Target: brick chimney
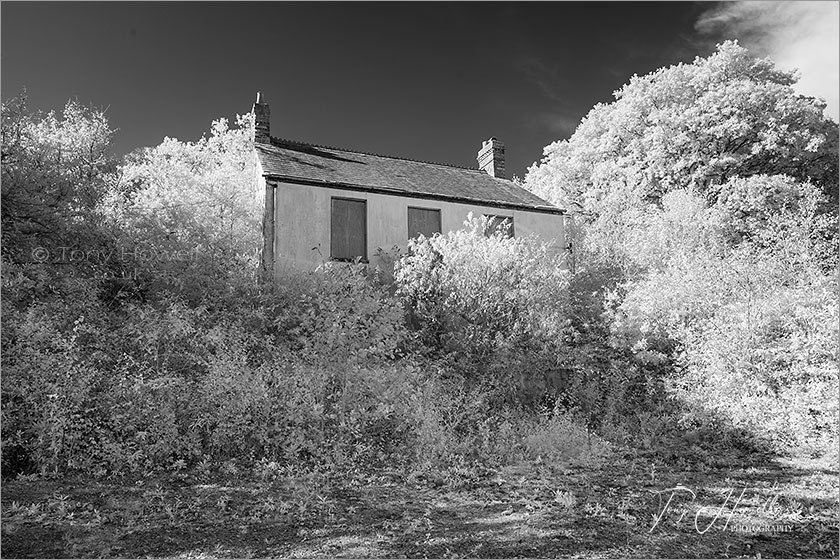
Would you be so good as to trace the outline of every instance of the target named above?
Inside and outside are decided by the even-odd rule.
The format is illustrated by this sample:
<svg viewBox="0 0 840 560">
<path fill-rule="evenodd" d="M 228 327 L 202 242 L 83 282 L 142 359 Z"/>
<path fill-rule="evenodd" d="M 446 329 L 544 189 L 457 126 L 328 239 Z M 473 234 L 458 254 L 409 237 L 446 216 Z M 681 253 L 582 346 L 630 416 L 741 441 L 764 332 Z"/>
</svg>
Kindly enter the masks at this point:
<svg viewBox="0 0 840 560">
<path fill-rule="evenodd" d="M 482 147 L 477 156 L 478 165 L 481 170 L 496 178 L 506 178 L 505 167 L 504 144 L 493 137 L 483 142 Z"/>
<path fill-rule="evenodd" d="M 270 109 L 265 97 L 261 92 L 257 92 L 256 101 L 253 107 L 253 111 L 255 115 L 254 140 L 255 143 L 270 143 Z"/>
</svg>

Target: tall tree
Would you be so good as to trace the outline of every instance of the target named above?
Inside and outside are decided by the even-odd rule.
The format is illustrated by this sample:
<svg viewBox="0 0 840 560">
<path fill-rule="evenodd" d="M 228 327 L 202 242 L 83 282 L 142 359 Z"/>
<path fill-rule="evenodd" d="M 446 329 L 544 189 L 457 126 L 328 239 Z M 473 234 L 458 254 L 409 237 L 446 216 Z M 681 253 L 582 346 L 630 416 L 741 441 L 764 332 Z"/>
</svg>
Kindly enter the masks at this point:
<svg viewBox="0 0 840 560">
<path fill-rule="evenodd" d="M 25 93 L 2 104 L 2 224 L 4 257 L 16 261 L 28 261 L 34 245 L 73 246 L 95 234 L 95 226 L 100 220 L 100 205 L 107 196 L 113 183 L 116 160 L 110 151 L 110 142 L 113 132 L 103 111 L 84 107 L 75 101 L 68 101 L 61 114 L 51 111 L 47 114 L 29 111 Z"/>
<path fill-rule="evenodd" d="M 697 57 L 693 63 L 667 67 L 641 77 L 635 76 L 615 94 L 615 102 L 594 106 L 569 140 L 556 142 L 546 147 L 543 160 L 529 169 L 525 183 L 529 189 L 561 205 L 581 209 L 587 221 L 599 224 L 598 232 L 622 236 L 622 225 L 633 226 L 670 191 L 686 189 L 697 193 L 713 204 L 730 178 L 760 175 L 786 175 L 801 182 L 813 182 L 836 207 L 838 192 L 838 125 L 824 115 L 824 101 L 797 95 L 791 86 L 798 80 L 795 73 L 778 70 L 770 60 L 754 58 L 734 41 L 718 45 L 717 51 L 706 58 Z"/>
<path fill-rule="evenodd" d="M 239 116 L 233 128 L 224 117 L 213 122 L 209 134 L 194 142 L 184 142 L 168 137 L 158 146 L 139 150 L 129 155 L 121 168 L 122 178 L 119 199 L 111 205 L 127 235 L 125 245 L 140 240 L 144 246 L 137 249 L 146 252 L 154 263 L 158 273 L 168 270 L 182 279 L 194 272 L 194 279 L 228 274 L 243 270 L 243 266 L 255 263 L 260 242 L 260 200 L 255 181 L 255 161 L 252 138 L 252 115 Z"/>
<path fill-rule="evenodd" d="M 795 74 L 777 70 L 771 61 L 757 59 L 733 42 L 725 42 L 710 56 L 634 78 L 615 94 L 616 101 L 594 107 L 570 139 L 547 146 L 544 159 L 529 170 L 525 186 L 551 200 L 580 211 L 581 223 L 577 246 L 587 250 L 579 268 L 619 270 L 611 279 L 599 314 L 608 325 L 612 344 L 633 350 L 636 360 L 661 366 L 671 392 L 692 409 L 685 418 L 714 417 L 754 433 L 780 449 L 825 453 L 836 442 L 837 388 L 836 365 L 837 312 L 836 271 L 837 262 L 838 126 L 823 114 L 824 102 L 794 93 Z"/>
</svg>

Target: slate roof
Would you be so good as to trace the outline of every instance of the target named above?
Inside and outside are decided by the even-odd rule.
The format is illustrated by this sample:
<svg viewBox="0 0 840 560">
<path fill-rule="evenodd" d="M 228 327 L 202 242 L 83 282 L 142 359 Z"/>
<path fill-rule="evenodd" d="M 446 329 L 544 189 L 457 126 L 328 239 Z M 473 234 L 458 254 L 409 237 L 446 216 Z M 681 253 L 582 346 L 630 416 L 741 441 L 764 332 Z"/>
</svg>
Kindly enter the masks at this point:
<svg viewBox="0 0 840 560">
<path fill-rule="evenodd" d="M 264 176 L 298 183 L 422 198 L 435 199 L 541 212 L 562 214 L 563 211 L 508 180 L 495 178 L 480 170 L 379 155 L 291 141 L 271 137 L 271 144 L 255 143 Z"/>
</svg>

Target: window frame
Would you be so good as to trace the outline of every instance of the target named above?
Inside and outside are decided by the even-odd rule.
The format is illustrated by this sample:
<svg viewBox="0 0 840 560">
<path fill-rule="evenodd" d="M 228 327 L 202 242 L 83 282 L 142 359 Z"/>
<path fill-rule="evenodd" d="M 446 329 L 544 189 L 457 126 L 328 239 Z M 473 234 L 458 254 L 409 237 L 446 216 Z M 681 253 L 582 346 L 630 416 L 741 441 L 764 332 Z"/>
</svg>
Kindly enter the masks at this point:
<svg viewBox="0 0 840 560">
<path fill-rule="evenodd" d="M 488 227 L 490 224 L 490 220 L 494 220 L 499 219 L 503 222 L 509 219 L 510 226 L 507 230 L 507 238 L 515 239 L 515 230 L 514 215 L 483 214 L 484 218 L 488 219 Z M 487 227 L 483 233 L 485 237 L 490 237 L 497 231 L 498 231 L 501 224 L 493 226 L 493 228 Z"/>
<path fill-rule="evenodd" d="M 411 210 L 432 211 L 437 212 L 438 222 L 438 230 L 436 233 L 442 233 L 442 209 L 438 207 L 430 207 L 412 206 L 408 205 L 406 213 L 407 239 L 410 240 L 422 234 L 418 233 L 412 236 L 411 229 L 410 216 Z"/>
<path fill-rule="evenodd" d="M 368 240 L 367 228 L 368 224 L 367 199 L 338 196 L 330 196 L 330 260 L 338 262 L 355 262 L 357 259 L 367 264 Z M 334 201 L 337 200 L 362 203 L 364 208 L 362 228 L 363 238 L 363 246 L 364 254 L 360 256 L 356 256 L 351 258 L 347 257 L 337 257 L 334 255 L 333 236 L 333 223 Z"/>
</svg>

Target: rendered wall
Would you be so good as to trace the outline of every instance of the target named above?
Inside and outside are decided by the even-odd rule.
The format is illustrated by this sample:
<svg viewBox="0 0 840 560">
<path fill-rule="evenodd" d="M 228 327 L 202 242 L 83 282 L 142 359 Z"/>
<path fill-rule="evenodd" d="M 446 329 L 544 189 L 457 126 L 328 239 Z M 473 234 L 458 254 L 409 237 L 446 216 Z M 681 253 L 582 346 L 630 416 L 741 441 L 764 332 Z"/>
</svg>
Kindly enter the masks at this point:
<svg viewBox="0 0 840 560">
<path fill-rule="evenodd" d="M 331 197 L 365 200 L 367 204 L 367 257 L 372 265 L 380 264 L 376 256 L 377 247 L 389 252 L 395 245 L 404 250 L 407 246 L 408 237 L 407 210 L 408 206 L 441 209 L 441 227 L 443 232 L 462 229 L 470 211 L 475 216 L 486 214 L 513 216 L 515 237 L 523 237 L 533 233 L 551 244 L 553 253 L 561 253 L 565 247 L 563 215 L 541 213 L 388 195 L 275 182 L 275 269 L 278 273 L 290 267 L 300 269 L 313 268 L 330 258 Z"/>
</svg>

